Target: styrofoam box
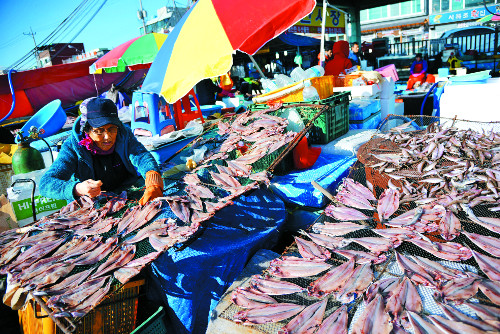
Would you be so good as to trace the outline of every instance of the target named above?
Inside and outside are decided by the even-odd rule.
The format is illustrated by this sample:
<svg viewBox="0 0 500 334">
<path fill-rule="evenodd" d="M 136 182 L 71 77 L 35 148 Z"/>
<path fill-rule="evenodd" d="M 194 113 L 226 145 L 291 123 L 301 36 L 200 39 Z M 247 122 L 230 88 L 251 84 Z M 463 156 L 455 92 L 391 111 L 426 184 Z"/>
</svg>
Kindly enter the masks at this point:
<svg viewBox="0 0 500 334">
<path fill-rule="evenodd" d="M 381 90 L 380 97 L 381 99 L 386 98 L 390 98 L 394 95 L 395 87 L 395 82 L 392 77 L 384 77 L 382 82 L 380 83 L 381 85 Z"/>
<path fill-rule="evenodd" d="M 404 114 L 404 103 L 394 103 L 394 109 L 392 113 L 391 114 L 403 116 Z M 396 119 L 390 119 L 392 120 L 388 120 L 387 125 L 388 126 L 387 129 L 390 129 L 396 126 L 401 124 L 401 121 Z M 383 117 L 382 120 L 384 119 Z"/>
<path fill-rule="evenodd" d="M 390 97 L 386 98 L 380 98 L 381 112 L 381 116 L 382 120 L 386 118 L 388 114 L 395 114 L 395 94 L 392 94 Z"/>
<path fill-rule="evenodd" d="M 350 91 L 352 97 L 375 97 L 379 95 L 381 91 L 381 85 L 379 84 L 374 84 L 372 85 L 363 86 L 345 87 L 333 87 L 333 92 L 337 92 Z"/>
</svg>

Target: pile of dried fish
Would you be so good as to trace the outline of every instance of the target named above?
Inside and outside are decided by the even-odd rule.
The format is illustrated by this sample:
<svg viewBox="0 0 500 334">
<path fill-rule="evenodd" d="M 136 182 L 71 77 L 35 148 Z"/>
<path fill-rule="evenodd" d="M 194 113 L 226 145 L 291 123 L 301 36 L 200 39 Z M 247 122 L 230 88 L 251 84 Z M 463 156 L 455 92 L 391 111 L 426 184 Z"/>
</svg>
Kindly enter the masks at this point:
<svg viewBox="0 0 500 334">
<path fill-rule="evenodd" d="M 126 210 L 121 219 L 107 216 L 118 211 L 124 207 L 127 193 L 122 193 L 121 197 L 112 199 L 99 209 L 94 209 L 93 202 L 84 198 L 79 202 L 75 201 L 69 204 L 58 212 L 43 218 L 22 233 L 18 233 L 14 230 L 0 234 L 0 241 L 2 245 L 0 252 L 0 274 L 8 274 L 8 282 L 12 294 L 18 291 L 28 292 L 40 296 L 48 296 L 47 305 L 53 309 L 53 316 L 58 317 L 64 316 L 79 317 L 85 315 L 101 301 L 110 290 L 114 279 L 124 284 L 140 272 L 142 268 L 174 244 L 184 241 L 197 230 L 188 226 L 178 226 L 173 219 L 158 219 L 149 224 L 161 211 L 162 202 L 152 202 L 144 206 L 137 206 Z M 156 251 L 145 256 L 137 256 L 135 244 L 146 239 Z M 5 295 L 4 300 L 10 299 L 11 295 Z"/>
<path fill-rule="evenodd" d="M 168 202 L 174 214 L 182 221 L 198 224 L 211 218 L 217 210 L 232 204 L 232 200 L 251 189 L 257 188 L 260 181 L 269 184 L 269 174 L 265 171 L 254 173 L 252 164 L 273 153 L 277 150 L 288 144 L 296 137 L 297 133 L 285 131 L 289 120 L 268 114 L 280 107 L 276 106 L 272 108 L 253 112 L 247 111 L 241 114 L 230 124 L 221 120 L 218 124 L 218 134 L 226 138 L 222 144 L 194 170 L 183 178 L 186 196 L 172 196 L 161 198 Z M 235 151 L 242 140 L 249 146 L 247 151 L 235 159 L 228 160 L 230 153 Z M 207 170 L 211 179 L 202 183 L 198 174 L 203 170 Z M 216 196 L 210 187 L 214 187 L 225 191 L 228 195 L 221 198 Z M 255 181 L 243 186 L 240 180 L 248 179 Z M 224 165 L 215 162 L 223 161 Z"/>
<path fill-rule="evenodd" d="M 377 200 L 372 191 L 354 180 L 346 178 L 335 198 L 337 205 L 329 205 L 323 213 L 334 219 L 314 224 L 310 232 L 302 232 L 304 237 L 295 237 L 295 244 L 300 257 L 288 254 L 272 261 L 265 275 L 252 276 L 249 287 L 236 289 L 232 295 L 232 302 L 243 310 L 234 314 L 234 321 L 249 325 L 277 322 L 292 319 L 278 332 L 283 333 L 347 333 L 349 322 L 348 310 L 364 301 L 365 306 L 356 319 L 351 319 L 352 333 L 461 333 L 487 333 L 500 332 L 500 308 L 479 304 L 472 300 L 481 292 L 485 302 L 500 306 L 500 242 L 498 238 L 464 231 L 452 210 L 437 204 L 427 204 L 395 216 L 400 210 L 400 193 L 394 189 L 386 189 Z M 446 316 L 433 315 L 424 317 L 424 306 L 417 287 L 421 285 L 434 291 L 434 297 Z M 474 259 L 480 273 L 451 268 L 431 259 L 433 257 L 454 262 L 460 262 Z M 404 276 L 381 278 L 387 259 L 393 257 Z M 449 241 L 462 234 L 484 252 L 475 251 L 463 244 Z M 418 247 L 422 252 L 421 256 L 399 253 L 402 243 Z M 477 314 L 477 319 L 467 316 L 452 306 L 464 303 Z M 496 226 L 500 220 L 496 218 L 475 217 L 482 225 L 489 224 Z M 425 233 L 438 231 L 443 238 L 443 242 L 432 241 Z M 375 219 L 388 227 L 380 230 L 372 228 Z M 373 236 L 349 237 L 362 232 Z M 301 305 L 305 299 L 308 305 Z"/>
<path fill-rule="evenodd" d="M 217 172 L 210 169 L 211 185 L 203 184 L 196 173 L 187 174 L 184 178 L 186 195 L 159 198 L 145 205 L 128 208 L 119 219 L 110 216 L 125 207 L 126 192 L 108 201 L 101 209 L 95 209 L 93 201 L 85 197 L 71 203 L 56 213 L 43 218 L 20 233 L 10 231 L 0 234 L 0 274 L 8 274 L 8 282 L 14 292 L 19 290 L 48 298 L 47 305 L 53 309 L 53 316 L 59 317 L 64 316 L 79 317 L 84 315 L 97 305 L 110 291 L 114 281 L 125 283 L 140 272 L 142 268 L 155 259 L 164 251 L 177 243 L 185 241 L 197 231 L 201 223 L 214 215 L 216 211 L 232 203 L 232 199 L 257 186 L 258 181 L 269 182 L 267 172 L 252 173 L 252 163 L 286 145 L 295 137 L 295 133 L 284 133 L 287 125 L 287 119 L 269 115 L 269 110 L 262 110 L 251 115 L 247 112 L 238 116 L 232 124 L 219 123 L 219 131 L 225 138 L 218 153 L 214 155 L 198 168 L 207 168 L 211 166 L 208 162 L 225 156 L 236 148 L 236 141 L 243 140 L 254 143 L 245 155 L 226 162 L 226 166 L 216 165 Z M 162 210 L 163 199 L 168 203 L 174 215 L 182 222 L 172 219 L 155 219 Z M 155 251 L 144 256 L 137 254 L 137 244 L 146 240 Z M 225 191 L 228 195 L 219 199 L 209 187 L 215 187 Z M 244 186 L 237 180 L 241 177 L 255 181 Z"/>
<path fill-rule="evenodd" d="M 418 204 L 440 204 L 456 213 L 459 209 L 458 204 L 463 203 L 473 207 L 479 204 L 491 204 L 490 211 L 500 210 L 500 134 L 493 131 L 486 133 L 439 126 L 434 123 L 424 131 L 414 132 L 403 132 L 412 122 L 391 129 L 390 133 L 380 136 L 398 145 L 399 151 L 378 154 L 372 153 L 372 157 L 378 161 L 367 165 L 390 177 L 389 187 L 402 191 L 401 201 L 406 202 L 414 201 Z"/>
</svg>

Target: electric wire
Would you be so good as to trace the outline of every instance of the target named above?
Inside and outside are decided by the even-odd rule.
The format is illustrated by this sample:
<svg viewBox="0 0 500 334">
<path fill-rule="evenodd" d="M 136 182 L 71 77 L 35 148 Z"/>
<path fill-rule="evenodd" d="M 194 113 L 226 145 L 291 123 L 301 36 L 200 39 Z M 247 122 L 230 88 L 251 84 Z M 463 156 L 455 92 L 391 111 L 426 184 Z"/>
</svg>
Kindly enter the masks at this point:
<svg viewBox="0 0 500 334">
<path fill-rule="evenodd" d="M 38 44 L 43 45 L 49 44 L 49 43 L 57 33 L 67 25 L 71 23 L 74 17 L 79 14 L 83 7 L 87 4 L 89 0 L 83 0 L 57 27 L 43 40 Z M 12 68 L 17 67 L 26 62 L 27 59 L 31 57 L 36 50 L 36 48 L 32 48 L 26 55 L 22 57 L 8 68 Z"/>
<path fill-rule="evenodd" d="M 107 0 L 104 0 L 102 3 L 90 17 L 84 25 L 70 40 L 70 41 L 65 44 L 53 57 L 54 58 L 58 56 L 66 47 L 76 39 L 80 34 L 90 23 L 96 16 L 98 13 L 103 7 L 106 4 Z"/>
<path fill-rule="evenodd" d="M 67 17 L 61 22 L 57 28 L 53 31 L 43 40 L 39 44 L 44 46 L 53 42 L 57 38 L 59 34 L 71 28 L 72 21 L 77 14 L 81 17 L 87 14 L 86 11 L 88 10 L 84 7 L 88 4 L 89 0 L 83 0 L 77 8 Z M 17 62 L 14 66 L 20 66 L 25 63 L 27 60 L 31 59 L 31 53 L 29 53 L 22 59 Z M 30 51 L 35 53 L 35 48 Z M 92 7 L 88 6 L 89 10 Z"/>
</svg>

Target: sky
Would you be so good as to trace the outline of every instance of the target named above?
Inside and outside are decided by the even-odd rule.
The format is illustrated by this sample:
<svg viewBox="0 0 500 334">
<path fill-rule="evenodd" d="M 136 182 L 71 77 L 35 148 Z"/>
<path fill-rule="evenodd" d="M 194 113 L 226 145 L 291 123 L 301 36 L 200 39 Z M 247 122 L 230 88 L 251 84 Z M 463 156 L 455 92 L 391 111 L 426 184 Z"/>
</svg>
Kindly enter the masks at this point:
<svg viewBox="0 0 500 334">
<path fill-rule="evenodd" d="M 68 43 L 92 16 L 93 18 L 84 30 L 74 39 L 72 43 L 84 43 L 85 50 L 89 51 L 96 48 L 107 48 L 111 49 L 139 35 L 139 29 L 142 25 L 142 21 L 138 19 L 137 12 L 140 7 L 139 0 L 50 0 L 45 1 L 23 0 L 0 0 L 0 11 L 3 15 L 0 21 L 0 68 L 8 67 L 27 54 L 35 45 L 31 35 L 23 35 L 33 30 L 36 42 L 40 45 L 83 1 L 87 3 L 85 14 L 73 18 L 71 28 L 59 35 L 53 42 L 60 43 Z M 148 15 L 147 20 L 151 19 L 156 15 L 157 9 L 166 6 L 173 6 L 173 0 L 142 0 L 142 6 Z M 174 4 L 178 7 L 185 7 L 191 0 L 176 0 Z M 31 56 L 27 64 L 36 65 L 35 57 Z M 101 10 L 94 16 L 97 9 L 105 1 L 106 1 Z"/>
</svg>

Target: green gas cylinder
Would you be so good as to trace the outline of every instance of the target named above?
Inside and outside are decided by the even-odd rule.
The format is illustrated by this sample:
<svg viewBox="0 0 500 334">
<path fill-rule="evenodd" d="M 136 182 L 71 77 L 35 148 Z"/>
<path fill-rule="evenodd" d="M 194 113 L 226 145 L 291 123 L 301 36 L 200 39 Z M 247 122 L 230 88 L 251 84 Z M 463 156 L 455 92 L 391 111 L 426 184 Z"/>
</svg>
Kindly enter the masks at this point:
<svg viewBox="0 0 500 334">
<path fill-rule="evenodd" d="M 26 173 L 37 170 L 44 169 L 45 165 L 44 160 L 41 153 L 37 150 L 31 147 L 28 142 L 18 142 L 18 148 L 13 155 L 12 160 L 12 169 L 15 175 L 20 174 Z"/>
</svg>

